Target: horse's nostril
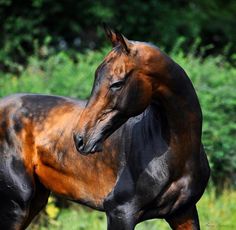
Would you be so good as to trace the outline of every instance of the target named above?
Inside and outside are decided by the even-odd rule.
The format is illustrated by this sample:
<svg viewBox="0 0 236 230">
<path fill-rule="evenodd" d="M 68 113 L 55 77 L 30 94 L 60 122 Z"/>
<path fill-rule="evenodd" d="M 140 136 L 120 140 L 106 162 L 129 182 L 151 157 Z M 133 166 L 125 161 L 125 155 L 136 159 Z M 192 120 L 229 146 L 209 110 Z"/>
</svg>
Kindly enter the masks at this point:
<svg viewBox="0 0 236 230">
<path fill-rule="evenodd" d="M 74 134 L 74 139 L 75 145 L 78 151 L 82 149 L 84 144 L 83 139 L 83 137 L 81 135 L 77 134 L 78 135 Z"/>
<path fill-rule="evenodd" d="M 82 147 L 83 145 L 83 140 L 82 136 L 78 135 L 77 138 L 77 143 L 78 147 Z"/>
</svg>

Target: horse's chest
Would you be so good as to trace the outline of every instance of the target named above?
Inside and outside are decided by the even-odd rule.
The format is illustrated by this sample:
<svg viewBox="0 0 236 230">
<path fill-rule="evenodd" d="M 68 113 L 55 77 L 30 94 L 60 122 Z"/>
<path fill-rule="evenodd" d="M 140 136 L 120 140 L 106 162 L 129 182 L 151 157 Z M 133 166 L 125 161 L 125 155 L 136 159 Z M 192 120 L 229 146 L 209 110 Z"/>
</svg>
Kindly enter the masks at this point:
<svg viewBox="0 0 236 230">
<path fill-rule="evenodd" d="M 148 200 L 154 199 L 163 189 L 169 180 L 169 171 L 166 160 L 166 156 L 164 153 L 163 155 L 155 157 L 146 164 L 140 164 L 142 169 L 136 172 L 136 176 L 135 180 L 136 188 L 135 192 L 137 197 L 140 197 L 141 199 Z"/>
<path fill-rule="evenodd" d="M 163 155 L 155 157 L 148 161 L 146 158 L 146 163 L 141 164 L 137 159 L 132 163 L 130 160 L 127 165 L 123 168 L 117 180 L 117 182 L 111 194 L 109 199 L 119 201 L 119 200 L 123 202 L 130 200 L 139 206 L 143 206 L 149 203 L 158 196 L 163 189 L 167 183 L 169 179 L 169 172 L 166 160 L 166 156 L 164 153 Z"/>
</svg>

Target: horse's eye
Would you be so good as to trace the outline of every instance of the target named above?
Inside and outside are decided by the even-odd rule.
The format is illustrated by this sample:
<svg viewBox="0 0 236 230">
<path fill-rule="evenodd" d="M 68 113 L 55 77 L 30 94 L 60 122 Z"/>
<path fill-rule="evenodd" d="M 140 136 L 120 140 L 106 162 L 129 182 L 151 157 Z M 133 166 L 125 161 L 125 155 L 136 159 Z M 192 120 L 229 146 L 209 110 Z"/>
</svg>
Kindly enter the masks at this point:
<svg viewBox="0 0 236 230">
<path fill-rule="evenodd" d="M 110 85 L 110 89 L 113 91 L 120 90 L 124 84 L 124 81 L 123 80 L 115 82 Z"/>
</svg>

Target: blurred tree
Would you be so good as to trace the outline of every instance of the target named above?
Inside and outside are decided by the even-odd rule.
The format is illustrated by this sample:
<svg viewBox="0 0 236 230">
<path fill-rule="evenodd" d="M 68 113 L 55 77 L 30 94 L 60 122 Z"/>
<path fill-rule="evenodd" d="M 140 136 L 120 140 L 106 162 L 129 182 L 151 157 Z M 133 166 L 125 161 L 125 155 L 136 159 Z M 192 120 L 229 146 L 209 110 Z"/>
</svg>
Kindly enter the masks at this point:
<svg viewBox="0 0 236 230">
<path fill-rule="evenodd" d="M 210 44 L 214 45 L 208 50 L 208 54 L 222 52 L 229 56 L 236 51 L 235 45 L 236 37 L 235 21 L 236 17 L 236 2 L 232 0 L 226 2 L 222 0 L 211 0 L 207 1 L 201 0 L 196 1 L 180 0 L 174 0 L 168 1 L 160 0 L 136 1 L 128 0 L 124 2 L 120 0 L 82 0 L 78 1 L 72 0 L 62 0 L 56 2 L 52 0 L 0 0 L 0 17 L 1 21 L 0 28 L 1 35 L 0 46 L 0 68 L 8 67 L 12 70 L 17 70 L 21 66 L 16 63 L 25 63 L 28 54 L 33 52 L 36 47 L 40 47 L 45 43 L 55 50 L 62 49 L 76 50 L 86 48 L 96 48 L 103 44 L 104 38 L 100 25 L 103 20 L 119 29 L 130 38 L 158 42 L 158 44 L 168 50 L 174 46 L 179 37 L 184 37 L 185 41 L 182 48 L 188 51 L 189 44 L 193 43 L 199 36 L 201 41 L 199 45 L 204 46 Z"/>
</svg>

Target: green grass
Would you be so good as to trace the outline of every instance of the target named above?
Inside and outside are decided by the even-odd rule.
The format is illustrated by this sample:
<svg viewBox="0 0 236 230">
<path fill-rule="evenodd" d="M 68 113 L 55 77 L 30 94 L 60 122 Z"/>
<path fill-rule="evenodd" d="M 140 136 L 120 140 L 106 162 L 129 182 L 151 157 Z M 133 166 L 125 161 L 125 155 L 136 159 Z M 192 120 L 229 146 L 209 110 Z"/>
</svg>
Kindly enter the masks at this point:
<svg viewBox="0 0 236 230">
<path fill-rule="evenodd" d="M 201 226 L 203 230 L 231 230 L 236 229 L 236 190 L 224 190 L 222 194 L 218 196 L 215 195 L 215 191 L 212 189 L 205 192 L 205 193 L 197 205 L 198 209 Z M 29 230 L 87 230 L 106 230 L 106 218 L 104 213 L 96 211 L 91 210 L 83 207 L 77 204 L 73 204 L 70 209 L 62 209 L 58 215 L 55 219 L 48 217 L 44 214 L 39 221 L 37 222 L 41 224 L 33 224 L 27 228 Z M 167 223 L 163 220 L 149 220 L 151 221 L 146 221 L 137 225 L 136 230 L 155 230 L 159 229 L 164 230 L 169 230 L 170 228 Z"/>
</svg>

